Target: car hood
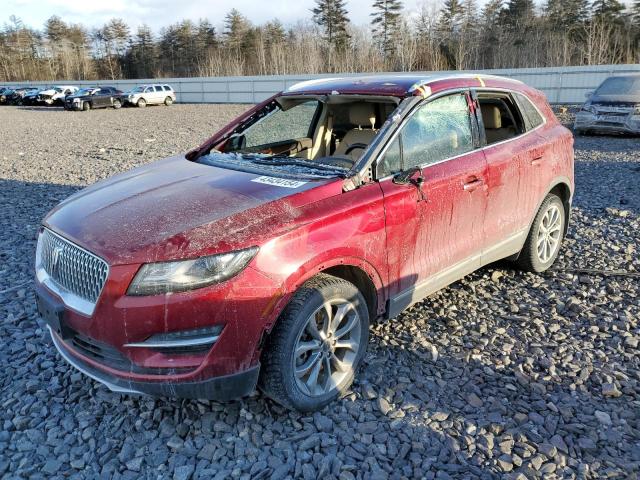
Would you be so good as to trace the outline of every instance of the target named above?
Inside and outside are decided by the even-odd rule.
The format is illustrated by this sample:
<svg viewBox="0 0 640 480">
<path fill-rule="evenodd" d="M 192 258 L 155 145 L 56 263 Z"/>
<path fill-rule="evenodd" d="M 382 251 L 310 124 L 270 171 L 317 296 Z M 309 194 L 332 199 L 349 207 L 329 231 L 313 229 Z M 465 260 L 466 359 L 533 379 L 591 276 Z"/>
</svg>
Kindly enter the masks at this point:
<svg viewBox="0 0 640 480">
<path fill-rule="evenodd" d="M 594 95 L 588 100 L 593 104 L 621 104 L 620 106 L 626 107 L 627 106 L 631 106 L 636 104 L 640 104 L 640 95 L 635 94 L 633 95 Z"/>
<path fill-rule="evenodd" d="M 293 228 L 300 208 L 304 205 L 342 192 L 342 179 L 334 178 L 302 182 L 295 189 L 276 185 L 278 179 L 191 162 L 181 155 L 143 166 L 95 184 L 69 197 L 48 214 L 43 223 L 47 227 L 106 260 L 111 265 L 127 264 L 188 258 L 257 245 L 282 231 Z"/>
</svg>

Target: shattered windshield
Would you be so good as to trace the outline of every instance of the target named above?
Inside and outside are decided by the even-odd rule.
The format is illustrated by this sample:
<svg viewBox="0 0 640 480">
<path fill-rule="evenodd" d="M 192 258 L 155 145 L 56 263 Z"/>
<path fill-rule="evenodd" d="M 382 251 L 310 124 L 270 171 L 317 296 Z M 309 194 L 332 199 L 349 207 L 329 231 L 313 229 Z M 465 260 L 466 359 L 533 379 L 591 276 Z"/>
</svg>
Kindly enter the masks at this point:
<svg viewBox="0 0 640 480">
<path fill-rule="evenodd" d="M 602 96 L 607 95 L 640 95 L 640 76 L 638 77 L 611 77 L 604 81 L 596 91 L 596 95 Z"/>
</svg>

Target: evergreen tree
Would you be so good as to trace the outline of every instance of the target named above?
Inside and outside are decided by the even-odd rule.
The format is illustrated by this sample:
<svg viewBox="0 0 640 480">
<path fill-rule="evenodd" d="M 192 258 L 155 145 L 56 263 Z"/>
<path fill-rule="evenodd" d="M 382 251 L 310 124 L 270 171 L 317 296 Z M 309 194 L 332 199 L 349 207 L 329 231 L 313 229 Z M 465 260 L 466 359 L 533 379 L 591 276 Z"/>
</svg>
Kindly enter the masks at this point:
<svg viewBox="0 0 640 480">
<path fill-rule="evenodd" d="M 272 45 L 281 44 L 286 41 L 286 33 L 284 28 L 282 24 L 278 19 L 274 19 L 264 25 L 263 30 L 265 41 L 268 46 Z"/>
<path fill-rule="evenodd" d="M 44 32 L 46 37 L 50 42 L 54 43 L 58 43 L 62 41 L 67 35 L 68 28 L 65 22 L 61 20 L 59 16 L 54 15 L 48 19 L 45 23 Z"/>
<path fill-rule="evenodd" d="M 249 32 L 251 25 L 247 18 L 242 15 L 238 10 L 234 8 L 226 15 L 224 24 L 225 28 L 224 33 L 227 46 L 234 49 L 240 49 L 245 42 L 245 37 Z"/>
<path fill-rule="evenodd" d="M 611 22 L 619 24 L 623 24 L 623 13 L 625 9 L 625 5 L 618 0 L 595 0 L 592 5 L 593 15 L 594 18 L 606 22 Z"/>
<path fill-rule="evenodd" d="M 548 0 L 544 7 L 544 11 L 550 28 L 558 31 L 570 29 L 583 25 L 589 18 L 589 0 Z"/>
<path fill-rule="evenodd" d="M 438 30 L 443 34 L 452 34 L 460 29 L 464 16 L 464 8 L 463 3 L 459 0 L 445 0 L 440 11 L 440 16 L 438 24 Z"/>
<path fill-rule="evenodd" d="M 374 12 L 371 14 L 372 18 L 371 22 L 374 34 L 379 38 L 378 42 L 383 52 L 387 55 L 392 54 L 399 29 L 399 23 L 401 12 L 403 8 L 403 3 L 399 0 L 376 0 L 373 4 Z"/>
<path fill-rule="evenodd" d="M 508 0 L 506 5 L 502 13 L 501 23 L 512 30 L 522 31 L 522 29 L 527 27 L 535 16 L 535 6 L 533 0 Z"/>
<path fill-rule="evenodd" d="M 632 21 L 636 28 L 640 29 L 640 0 L 636 0 L 632 7 L 631 11 L 632 13 Z"/>
<path fill-rule="evenodd" d="M 344 0 L 316 0 L 316 7 L 312 9 L 313 17 L 314 22 L 324 29 L 325 38 L 328 43 L 339 49 L 345 48 L 347 46 L 350 36 L 347 29 L 349 23 L 348 14 Z"/>
</svg>

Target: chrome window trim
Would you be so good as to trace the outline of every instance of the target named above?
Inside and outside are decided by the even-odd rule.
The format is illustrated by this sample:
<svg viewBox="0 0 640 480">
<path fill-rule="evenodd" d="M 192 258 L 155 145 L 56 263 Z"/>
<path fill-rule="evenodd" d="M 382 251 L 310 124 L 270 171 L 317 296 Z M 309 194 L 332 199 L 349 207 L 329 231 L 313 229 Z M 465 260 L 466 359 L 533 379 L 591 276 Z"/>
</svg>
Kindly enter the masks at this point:
<svg viewBox="0 0 640 480">
<path fill-rule="evenodd" d="M 417 166 L 422 170 L 426 168 L 450 161 L 475 152 L 481 151 L 513 141 L 538 130 L 547 124 L 547 119 L 536 105 L 525 93 L 503 88 L 481 87 L 463 87 L 458 89 L 447 90 L 427 98 L 424 102 L 418 103 L 400 123 L 378 155 L 371 161 L 370 165 L 382 158 L 388 149 L 407 122 L 414 114 L 420 106 L 427 104 L 428 102 L 449 94 L 461 93 L 467 91 L 475 90 L 477 92 L 497 92 L 513 94 L 516 93 L 523 95 L 534 107 L 543 119 L 542 123 L 533 129 L 526 131 L 514 137 L 498 142 L 486 145 L 455 156 L 444 159 L 434 163 L 427 163 Z M 397 174 L 393 174 L 374 180 L 380 182 L 392 178 Z M 519 108 L 516 103 L 516 108 Z"/>
<path fill-rule="evenodd" d="M 110 266 L 105 260 L 74 243 L 64 237 L 45 227 L 38 235 L 36 253 L 35 266 L 36 276 L 37 280 L 61 298 L 66 306 L 72 310 L 83 315 L 90 317 L 93 313 L 97 304 L 97 299 L 95 303 L 81 297 L 57 284 L 49 274 L 44 269 L 42 265 L 41 254 L 42 245 L 41 237 L 45 230 L 50 234 L 71 245 L 105 264 L 107 269 L 105 281 L 98 295 L 99 299 L 109 277 L 110 270 Z"/>
</svg>

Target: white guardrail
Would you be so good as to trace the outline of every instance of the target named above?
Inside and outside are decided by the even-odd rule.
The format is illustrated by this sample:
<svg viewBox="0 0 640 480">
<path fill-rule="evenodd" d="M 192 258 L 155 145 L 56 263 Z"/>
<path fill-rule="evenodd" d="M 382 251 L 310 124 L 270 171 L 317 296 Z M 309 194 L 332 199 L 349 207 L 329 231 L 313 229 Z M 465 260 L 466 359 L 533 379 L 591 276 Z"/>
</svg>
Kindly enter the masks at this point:
<svg viewBox="0 0 640 480">
<path fill-rule="evenodd" d="M 342 74 L 292 75 L 266 76 L 214 77 L 173 78 L 151 79 L 80 81 L 64 81 L 10 82 L 3 85 L 49 85 L 53 84 L 86 86 L 99 85 L 109 85 L 125 91 L 137 85 L 148 83 L 163 83 L 170 84 L 176 92 L 179 102 L 186 103 L 256 103 L 300 81 L 326 77 L 343 77 L 361 75 L 373 75 L 373 73 L 355 74 Z M 499 75 L 519 80 L 544 92 L 551 104 L 578 104 L 584 102 L 586 93 L 593 91 L 606 77 L 628 73 L 640 73 L 640 64 L 614 65 L 567 67 L 480 70 L 472 72 Z M 459 71 L 449 72 L 409 72 L 413 74 L 426 76 L 432 73 L 462 73 Z"/>
</svg>

